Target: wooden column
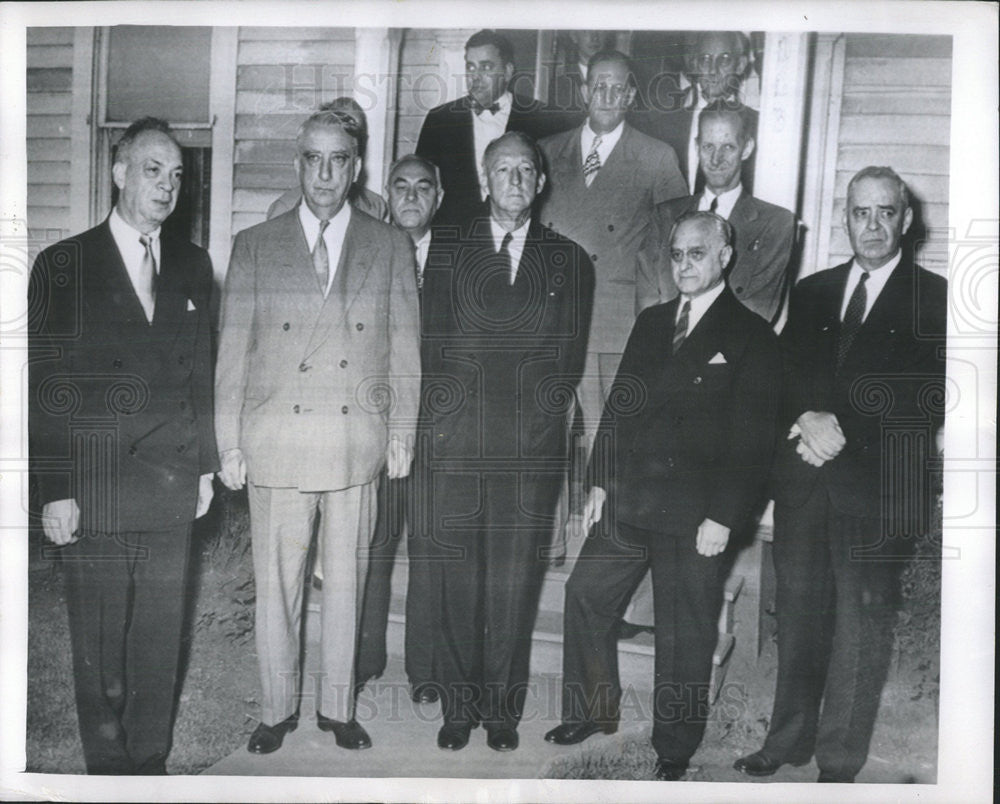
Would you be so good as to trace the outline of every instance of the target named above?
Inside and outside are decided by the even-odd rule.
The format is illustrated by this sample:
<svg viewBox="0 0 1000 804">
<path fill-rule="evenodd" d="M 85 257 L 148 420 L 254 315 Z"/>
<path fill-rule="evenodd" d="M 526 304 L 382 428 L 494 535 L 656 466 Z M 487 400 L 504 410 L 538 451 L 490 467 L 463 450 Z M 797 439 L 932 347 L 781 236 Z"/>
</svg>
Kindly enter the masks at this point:
<svg viewBox="0 0 1000 804">
<path fill-rule="evenodd" d="M 392 159 L 394 147 L 396 103 L 395 82 L 398 71 L 402 30 L 391 28 L 356 28 L 355 33 L 355 76 L 353 96 L 366 112 L 369 132 L 365 165 L 366 186 L 377 194 L 382 192 L 385 176 Z"/>
</svg>

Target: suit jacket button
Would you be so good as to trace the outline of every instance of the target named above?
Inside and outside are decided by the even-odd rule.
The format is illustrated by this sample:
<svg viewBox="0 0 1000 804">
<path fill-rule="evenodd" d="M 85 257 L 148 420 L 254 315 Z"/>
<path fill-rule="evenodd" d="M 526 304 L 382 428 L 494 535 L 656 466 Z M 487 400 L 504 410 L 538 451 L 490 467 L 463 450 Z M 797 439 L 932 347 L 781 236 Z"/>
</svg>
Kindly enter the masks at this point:
<svg viewBox="0 0 1000 804">
<path fill-rule="evenodd" d="M 346 406 L 342 406 L 341 410 L 342 414 L 348 414 L 349 410 L 348 406 L 344 405 Z"/>
<path fill-rule="evenodd" d="M 182 410 L 186 409 L 186 401 L 182 399 L 179 403 L 180 410 L 181 409 Z"/>
<path fill-rule="evenodd" d="M 735 293 L 740 294 L 742 294 L 743 290 L 744 290 L 742 286 L 739 286 L 735 288 Z"/>
<path fill-rule="evenodd" d="M 178 364 L 180 365 L 184 365 L 185 361 L 185 357 L 182 355 L 178 357 Z"/>
<path fill-rule="evenodd" d="M 113 362 L 113 368 L 121 368 L 122 366 L 122 361 L 119 359 L 115 359 Z"/>
<path fill-rule="evenodd" d="M 298 369 L 300 372 L 304 372 L 308 370 L 309 366 L 304 362 L 299 365 Z"/>
<path fill-rule="evenodd" d="M 348 364 L 348 362 L 346 359 L 342 359 L 338 365 L 342 368 L 346 368 Z"/>
<path fill-rule="evenodd" d="M 293 413 L 298 414 L 300 411 L 300 406 L 297 404 L 292 407 Z"/>
<path fill-rule="evenodd" d="M 598 260 L 598 256 L 596 254 L 592 254 L 591 256 L 591 260 L 592 262 L 596 262 Z"/>
<path fill-rule="evenodd" d="M 616 229 L 615 228 L 613 224 L 609 224 L 608 227 L 608 231 L 610 232 L 612 232 Z"/>
<path fill-rule="evenodd" d="M 176 447 L 176 452 L 181 453 L 185 452 L 186 448 L 186 446 L 182 444 Z"/>
<path fill-rule="evenodd" d="M 695 384 L 699 384 L 703 381 L 701 376 L 696 376 L 693 380 L 694 385 Z"/>
<path fill-rule="evenodd" d="M 290 324 L 286 321 L 282 326 L 283 331 L 288 331 L 290 328 Z"/>
<path fill-rule="evenodd" d="M 137 454 L 137 450 L 136 447 L 133 446 L 129 448 L 128 453 L 131 457 Z"/>
<path fill-rule="evenodd" d="M 356 329 L 361 332 L 364 328 L 364 324 L 360 322 L 359 321 L 356 325 Z"/>
</svg>

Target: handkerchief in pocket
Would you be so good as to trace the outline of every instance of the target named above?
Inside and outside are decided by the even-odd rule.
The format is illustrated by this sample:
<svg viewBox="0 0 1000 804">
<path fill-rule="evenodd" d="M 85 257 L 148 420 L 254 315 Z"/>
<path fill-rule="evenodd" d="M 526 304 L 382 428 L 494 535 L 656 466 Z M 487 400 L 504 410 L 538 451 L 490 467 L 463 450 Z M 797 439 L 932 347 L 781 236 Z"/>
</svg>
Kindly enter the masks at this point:
<svg viewBox="0 0 1000 804">
<path fill-rule="evenodd" d="M 726 364 L 727 362 L 724 356 L 721 352 L 717 352 L 710 360 L 709 363 L 710 365 L 717 364 Z"/>
<path fill-rule="evenodd" d="M 188 299 L 187 304 L 187 310 L 188 312 L 195 311 L 196 309 L 195 305 L 191 299 Z"/>
</svg>

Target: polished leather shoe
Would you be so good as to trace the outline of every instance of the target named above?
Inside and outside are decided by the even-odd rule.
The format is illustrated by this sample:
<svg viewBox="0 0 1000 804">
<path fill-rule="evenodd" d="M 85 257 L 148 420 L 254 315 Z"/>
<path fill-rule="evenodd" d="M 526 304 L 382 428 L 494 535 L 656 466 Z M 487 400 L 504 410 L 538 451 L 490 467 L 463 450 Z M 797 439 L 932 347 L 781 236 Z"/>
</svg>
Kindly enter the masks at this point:
<svg viewBox="0 0 1000 804">
<path fill-rule="evenodd" d="M 285 735 L 295 730 L 298 724 L 298 715 L 294 714 L 284 720 L 272 726 L 260 723 L 253 732 L 248 743 L 248 751 L 257 754 L 266 754 L 274 752 L 281 747 Z"/>
<path fill-rule="evenodd" d="M 519 738 L 516 729 L 509 727 L 502 727 L 494 729 L 488 731 L 487 744 L 491 749 L 502 752 L 511 751 L 515 750 L 519 744 Z"/>
<path fill-rule="evenodd" d="M 809 761 L 808 757 L 804 759 L 796 758 L 783 761 L 774 758 L 763 751 L 759 751 L 752 754 L 739 758 L 733 764 L 734 769 L 747 775 L 760 777 L 773 775 L 783 764 L 789 764 L 795 766 L 805 765 Z"/>
<path fill-rule="evenodd" d="M 456 751 L 465 747 L 468 743 L 471 730 L 471 725 L 451 725 L 445 724 L 439 731 L 437 737 L 437 744 L 440 749 Z"/>
<path fill-rule="evenodd" d="M 655 778 L 659 781 L 677 781 L 681 779 L 687 771 L 687 763 L 663 760 L 659 760 L 656 765 Z"/>
<path fill-rule="evenodd" d="M 580 743 L 592 735 L 601 732 L 611 734 L 617 731 L 617 724 L 602 725 L 591 721 L 586 721 L 582 723 L 564 723 L 547 732 L 544 737 L 545 741 L 559 745 L 572 745 Z"/>
<path fill-rule="evenodd" d="M 322 731 L 333 731 L 336 743 L 340 747 L 351 750 L 357 750 L 370 748 L 372 744 L 369 736 L 363 727 L 354 719 L 344 722 L 328 718 L 317 711 L 317 726 Z"/>
<path fill-rule="evenodd" d="M 414 703 L 433 703 L 439 701 L 439 694 L 437 689 L 432 683 L 420 683 L 413 686 L 411 690 L 411 698 Z"/>
</svg>

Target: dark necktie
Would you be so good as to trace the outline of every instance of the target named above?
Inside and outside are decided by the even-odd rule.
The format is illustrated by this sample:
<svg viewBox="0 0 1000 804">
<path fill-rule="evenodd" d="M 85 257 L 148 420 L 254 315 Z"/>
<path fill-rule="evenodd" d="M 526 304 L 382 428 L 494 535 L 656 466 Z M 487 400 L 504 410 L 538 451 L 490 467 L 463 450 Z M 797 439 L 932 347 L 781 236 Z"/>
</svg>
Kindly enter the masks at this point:
<svg viewBox="0 0 1000 804">
<path fill-rule="evenodd" d="M 841 367 L 852 344 L 862 324 L 867 302 L 866 282 L 869 276 L 868 271 L 863 271 L 847 305 L 840 331 L 837 350 L 837 370 Z"/>
<path fill-rule="evenodd" d="M 713 213 L 717 213 L 718 201 L 718 197 L 714 195 L 710 204 L 709 211 Z"/>
<path fill-rule="evenodd" d="M 313 266 L 320 285 L 321 292 L 325 295 L 329 279 L 329 257 L 327 248 L 324 237 L 324 233 L 330 221 L 320 221 L 319 228 L 319 234 L 315 243 L 312 253 Z"/>
<path fill-rule="evenodd" d="M 682 306 L 680 314 L 676 324 L 673 339 L 673 353 L 676 354 L 685 340 L 687 335 L 690 307 L 690 300 L 685 300 Z"/>
<path fill-rule="evenodd" d="M 147 235 L 141 235 L 139 239 L 144 248 L 144 254 L 140 266 L 139 286 L 137 292 L 150 321 L 152 321 L 155 306 L 157 279 L 156 263 L 152 248 L 153 239 Z"/>
<path fill-rule="evenodd" d="M 495 102 L 488 106 L 483 106 L 480 102 L 473 98 L 471 101 L 472 109 L 477 116 L 481 115 L 483 111 L 489 111 L 494 115 L 499 111 L 500 107 L 499 102 Z"/>
<path fill-rule="evenodd" d="M 507 281 L 509 285 L 514 285 L 514 277 L 512 274 L 512 258 L 509 250 L 509 246 L 512 240 L 512 234 L 508 231 L 504 237 L 498 252 L 498 256 L 500 263 L 506 270 Z"/>
</svg>

